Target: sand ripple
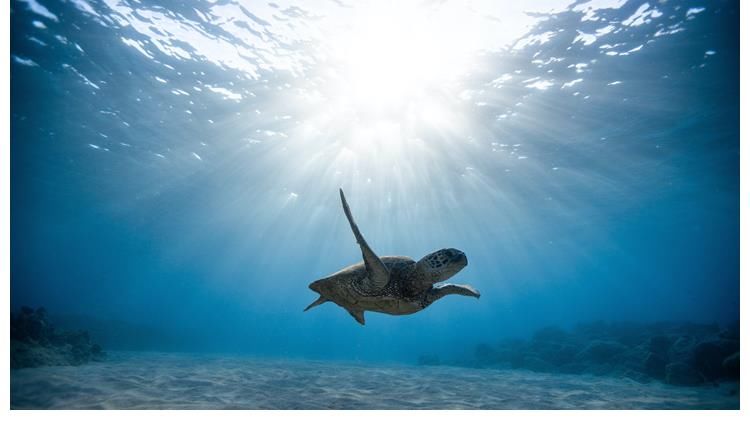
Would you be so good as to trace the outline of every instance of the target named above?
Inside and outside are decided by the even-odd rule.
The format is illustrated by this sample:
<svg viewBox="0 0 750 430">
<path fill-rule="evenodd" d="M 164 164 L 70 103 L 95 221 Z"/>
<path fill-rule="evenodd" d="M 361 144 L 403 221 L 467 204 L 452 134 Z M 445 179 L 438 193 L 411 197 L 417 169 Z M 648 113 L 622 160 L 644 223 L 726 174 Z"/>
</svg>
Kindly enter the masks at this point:
<svg viewBox="0 0 750 430">
<path fill-rule="evenodd" d="M 730 394 L 736 385 L 690 388 L 673 387 L 656 382 L 645 384 L 630 380 L 590 376 L 547 374 L 515 370 L 473 369 L 443 366 L 382 366 L 348 363 L 293 360 L 270 360 L 204 355 L 143 353 L 113 353 L 107 362 L 74 367 L 49 367 L 11 371 L 11 408 L 16 409 L 667 409 L 739 409 L 739 396 Z"/>
</svg>

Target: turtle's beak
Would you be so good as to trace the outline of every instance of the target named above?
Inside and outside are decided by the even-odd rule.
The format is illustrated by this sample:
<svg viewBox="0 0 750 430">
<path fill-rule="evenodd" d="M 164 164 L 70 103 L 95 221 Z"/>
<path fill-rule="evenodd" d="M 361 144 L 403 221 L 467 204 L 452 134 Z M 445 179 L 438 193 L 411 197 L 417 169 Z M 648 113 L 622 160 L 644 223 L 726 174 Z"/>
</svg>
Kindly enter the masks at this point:
<svg viewBox="0 0 750 430">
<path fill-rule="evenodd" d="M 459 264 L 463 267 L 464 267 L 468 264 L 468 260 L 466 256 L 463 252 L 456 250 L 452 250 L 453 252 L 451 257 L 451 261 L 455 263 Z"/>
</svg>

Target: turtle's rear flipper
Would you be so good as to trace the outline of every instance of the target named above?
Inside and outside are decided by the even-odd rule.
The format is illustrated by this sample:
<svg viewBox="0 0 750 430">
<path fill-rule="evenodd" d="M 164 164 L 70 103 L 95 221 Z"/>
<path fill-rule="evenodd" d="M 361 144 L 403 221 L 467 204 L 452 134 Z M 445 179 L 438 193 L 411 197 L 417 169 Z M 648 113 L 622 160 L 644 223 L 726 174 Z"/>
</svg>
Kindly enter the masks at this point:
<svg viewBox="0 0 750 430">
<path fill-rule="evenodd" d="M 305 312 L 310 309 L 314 307 L 318 306 L 328 301 L 328 299 L 327 299 L 322 296 L 319 297 L 319 298 L 305 308 L 303 312 Z"/>
<path fill-rule="evenodd" d="M 351 310 L 347 309 L 350 314 L 356 321 L 362 325 L 365 325 L 364 311 L 360 310 Z"/>
</svg>

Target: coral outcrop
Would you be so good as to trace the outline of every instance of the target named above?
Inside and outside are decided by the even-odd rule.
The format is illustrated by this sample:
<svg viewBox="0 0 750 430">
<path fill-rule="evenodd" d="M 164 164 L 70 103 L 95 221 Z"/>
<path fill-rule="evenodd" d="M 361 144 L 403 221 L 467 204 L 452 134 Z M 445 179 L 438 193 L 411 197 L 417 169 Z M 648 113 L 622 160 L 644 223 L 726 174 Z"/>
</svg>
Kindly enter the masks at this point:
<svg viewBox="0 0 750 430">
<path fill-rule="evenodd" d="M 104 360 L 105 354 L 99 345 L 91 342 L 87 331 L 79 331 L 57 330 L 49 321 L 46 310 L 42 307 L 35 310 L 28 307 L 22 307 L 19 313 L 11 313 L 10 328 L 10 362 L 11 368 L 18 368 L 48 366 L 79 365 L 92 361 Z"/>
<path fill-rule="evenodd" d="M 576 326 L 570 330 L 564 330 L 558 327 L 547 327 L 537 331 L 529 340 L 509 339 L 493 344 L 484 343 L 476 346 L 473 357 L 450 364 L 490 367 L 526 369 L 539 372 L 562 373 L 582 373 L 625 377 L 644 382 L 659 380 L 672 385 L 693 386 L 718 382 L 739 380 L 739 321 L 726 329 L 714 324 L 672 323 L 613 323 L 598 322 Z M 434 358 L 431 363 L 442 361 Z"/>
</svg>

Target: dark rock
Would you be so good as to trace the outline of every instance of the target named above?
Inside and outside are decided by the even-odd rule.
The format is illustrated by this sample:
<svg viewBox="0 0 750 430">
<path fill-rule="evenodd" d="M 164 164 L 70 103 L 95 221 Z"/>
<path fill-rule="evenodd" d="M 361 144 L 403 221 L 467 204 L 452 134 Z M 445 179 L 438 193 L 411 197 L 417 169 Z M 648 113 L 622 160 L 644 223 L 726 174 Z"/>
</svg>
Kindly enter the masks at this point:
<svg viewBox="0 0 750 430">
<path fill-rule="evenodd" d="M 739 394 L 739 386 L 735 386 L 737 387 L 730 387 L 727 393 L 730 396 L 738 396 Z"/>
<path fill-rule="evenodd" d="M 740 352 L 735 352 L 735 353 L 724 359 L 722 363 L 722 366 L 727 377 L 732 379 L 739 380 L 740 376 Z"/>
<path fill-rule="evenodd" d="M 644 369 L 644 373 L 649 376 L 656 379 L 664 379 L 666 374 L 666 368 L 667 364 L 666 359 L 662 356 L 653 352 L 650 352 L 647 357 L 643 367 Z"/>
<path fill-rule="evenodd" d="M 706 378 L 711 381 L 716 380 L 726 375 L 723 363 L 726 358 L 739 350 L 739 342 L 728 339 L 717 339 L 719 340 L 706 341 L 699 343 L 695 348 L 693 352 L 693 362 L 700 373 Z"/>
<path fill-rule="evenodd" d="M 739 341 L 740 337 L 740 326 L 739 321 L 737 321 L 720 332 L 719 335 L 720 338 L 734 340 Z"/>
<path fill-rule="evenodd" d="M 53 336 L 53 331 L 46 318 L 47 314 L 45 308 L 40 308 L 35 311 L 28 307 L 23 306 L 19 314 L 15 316 L 11 313 L 11 339 L 23 341 L 33 341 L 44 344 L 48 342 Z"/>
<path fill-rule="evenodd" d="M 66 365 L 71 364 L 68 356 L 66 356 L 65 351 L 59 348 L 49 348 L 34 342 L 23 342 L 16 340 L 11 340 L 10 345 L 10 364 L 11 368 L 17 368 L 45 366 Z"/>
<path fill-rule="evenodd" d="M 622 345 L 630 348 L 635 347 L 641 344 L 649 338 L 648 334 L 644 332 L 643 326 L 639 324 L 629 323 L 619 323 L 617 324 L 612 324 L 610 329 L 611 335 L 611 339 Z"/>
<path fill-rule="evenodd" d="M 644 340 L 642 344 L 632 347 L 627 348 L 625 352 L 617 357 L 616 367 L 620 370 L 626 370 L 643 374 L 644 378 L 649 379 L 649 377 L 644 374 L 644 365 L 650 353 L 647 346 L 648 341 Z"/>
<path fill-rule="evenodd" d="M 578 335 L 590 339 L 605 339 L 609 337 L 609 326 L 602 321 L 597 321 L 589 323 L 580 324 L 575 327 L 574 332 Z"/>
<path fill-rule="evenodd" d="M 649 352 L 659 355 L 661 357 L 666 357 L 673 342 L 668 336 L 662 335 L 656 335 L 658 336 L 651 337 L 649 343 Z"/>
<path fill-rule="evenodd" d="M 721 331 L 721 327 L 717 324 L 681 323 L 683 324 L 676 324 L 667 331 L 693 337 L 699 340 L 717 337 Z"/>
<path fill-rule="evenodd" d="M 560 342 L 565 340 L 569 337 L 568 333 L 558 327 L 554 326 L 547 326 L 535 332 L 533 336 L 533 340 L 539 342 Z"/>
<path fill-rule="evenodd" d="M 481 366 L 490 366 L 509 365 L 513 367 L 522 367 L 523 355 L 527 352 L 528 348 L 527 343 L 516 340 L 509 340 L 495 347 L 485 344 L 479 344 L 475 349 L 475 356 L 477 363 Z"/>
<path fill-rule="evenodd" d="M 705 382 L 704 378 L 701 375 L 694 367 L 687 363 L 683 362 L 675 362 L 667 365 L 665 371 L 665 378 L 666 382 L 673 385 L 694 386 L 699 385 Z"/>
<path fill-rule="evenodd" d="M 540 341 L 536 340 L 529 345 L 530 351 L 544 361 L 555 366 L 562 366 L 574 360 L 579 349 L 576 346 L 558 341 Z"/>
<path fill-rule="evenodd" d="M 692 336 L 679 336 L 673 343 L 669 351 L 667 358 L 669 362 L 688 362 L 692 360 L 693 353 L 696 343 L 696 339 Z"/>
<path fill-rule="evenodd" d="M 11 312 L 11 325 L 10 360 L 11 368 L 65 365 L 79 365 L 94 360 L 102 360 L 105 355 L 100 346 L 91 343 L 88 333 L 84 331 L 58 331 L 48 322 L 46 309 L 39 307 L 36 311 L 24 306 L 19 313 L 15 315 Z"/>
<path fill-rule="evenodd" d="M 590 361 L 594 363 L 600 363 L 598 364 L 609 362 L 619 355 L 626 351 L 625 347 L 617 342 L 611 341 L 593 340 L 577 355 L 576 360 Z"/>
</svg>

